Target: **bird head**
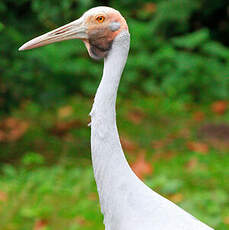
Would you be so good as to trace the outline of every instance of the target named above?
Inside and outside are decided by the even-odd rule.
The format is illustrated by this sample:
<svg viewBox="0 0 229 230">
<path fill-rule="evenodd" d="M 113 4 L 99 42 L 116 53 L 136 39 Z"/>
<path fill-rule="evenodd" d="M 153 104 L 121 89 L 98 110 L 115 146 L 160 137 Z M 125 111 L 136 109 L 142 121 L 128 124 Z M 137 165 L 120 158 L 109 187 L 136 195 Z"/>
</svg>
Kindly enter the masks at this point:
<svg viewBox="0 0 229 230">
<path fill-rule="evenodd" d="M 59 42 L 65 40 L 76 39 L 80 39 L 84 42 L 91 57 L 96 59 L 100 59 L 105 57 L 108 53 L 112 46 L 112 43 L 114 39 L 120 32 L 124 30 L 128 31 L 128 27 L 126 21 L 118 11 L 112 8 L 108 7 L 101 7 L 103 6 L 93 8 L 84 13 L 80 18 L 70 23 L 56 29 L 40 36 L 31 40 L 19 48 L 20 51 L 23 50 L 31 49 L 47 45 L 52 43 Z"/>
</svg>

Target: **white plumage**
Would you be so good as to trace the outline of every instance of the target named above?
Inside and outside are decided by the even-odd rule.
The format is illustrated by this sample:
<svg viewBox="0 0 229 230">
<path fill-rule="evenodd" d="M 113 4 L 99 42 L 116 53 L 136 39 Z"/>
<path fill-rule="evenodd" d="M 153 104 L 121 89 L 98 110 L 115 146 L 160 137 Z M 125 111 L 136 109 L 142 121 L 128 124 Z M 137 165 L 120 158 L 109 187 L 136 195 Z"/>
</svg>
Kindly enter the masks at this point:
<svg viewBox="0 0 229 230">
<path fill-rule="evenodd" d="M 116 122 L 116 114 L 115 109 L 116 97 L 120 79 L 125 65 L 129 50 L 130 38 L 127 26 L 119 12 L 111 8 L 105 7 L 98 7 L 92 9 L 87 12 L 79 19 L 60 28 L 32 40 L 20 48 L 20 50 L 34 48 L 58 41 L 76 38 L 82 39 L 85 43 L 90 55 L 96 58 L 104 58 L 104 67 L 102 79 L 98 88 L 91 113 L 91 145 L 93 168 L 101 205 L 101 210 L 104 215 L 105 230 L 213 230 L 171 202 L 150 189 L 135 175 L 129 166 L 122 149 L 119 138 Z"/>
<path fill-rule="evenodd" d="M 129 46 L 129 33 L 125 31 L 118 35 L 115 39 L 113 43 L 112 49 L 104 61 L 104 70 L 102 80 L 96 93 L 95 100 L 91 114 L 91 140 L 92 156 L 94 172 L 100 199 L 101 208 L 104 215 L 104 223 L 107 230 L 163 230 L 210 230 L 211 228 L 207 226 L 168 200 L 164 198 L 147 187 L 143 182 L 138 179 L 129 166 L 125 158 L 120 142 L 116 125 L 115 104 L 116 96 L 120 78 L 128 54 Z"/>
</svg>

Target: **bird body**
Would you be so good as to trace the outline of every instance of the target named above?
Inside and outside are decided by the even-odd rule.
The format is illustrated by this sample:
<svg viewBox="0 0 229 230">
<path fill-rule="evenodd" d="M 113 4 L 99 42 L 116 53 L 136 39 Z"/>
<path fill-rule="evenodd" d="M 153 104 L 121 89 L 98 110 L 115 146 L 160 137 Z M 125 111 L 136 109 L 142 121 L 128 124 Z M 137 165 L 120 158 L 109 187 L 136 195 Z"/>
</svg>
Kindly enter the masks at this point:
<svg viewBox="0 0 229 230">
<path fill-rule="evenodd" d="M 90 115 L 91 115 L 91 147 L 93 168 L 99 196 L 101 208 L 104 218 L 105 230 L 214 230 L 204 224 L 170 201 L 153 191 L 138 178 L 131 169 L 126 159 L 121 146 L 116 123 L 116 100 L 119 83 L 129 52 L 130 37 L 127 25 L 124 19 L 118 11 L 108 7 L 97 7 L 88 11 L 79 19 L 62 27 L 32 40 L 21 47 L 20 50 L 33 48 L 45 45 L 57 41 L 78 38 L 83 40 L 91 57 L 98 59 L 104 58 L 104 66 L 102 79 L 98 88 Z"/>
</svg>

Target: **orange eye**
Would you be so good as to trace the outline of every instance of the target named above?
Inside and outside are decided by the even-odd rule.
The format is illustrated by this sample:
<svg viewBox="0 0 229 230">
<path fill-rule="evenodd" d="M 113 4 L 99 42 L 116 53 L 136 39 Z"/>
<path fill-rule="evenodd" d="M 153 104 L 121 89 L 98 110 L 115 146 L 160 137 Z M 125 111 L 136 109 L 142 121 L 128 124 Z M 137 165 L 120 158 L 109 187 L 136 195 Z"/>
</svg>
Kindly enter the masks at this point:
<svg viewBox="0 0 229 230">
<path fill-rule="evenodd" d="M 103 16 L 99 16 L 95 19 L 100 23 L 102 23 L 105 19 L 105 17 Z"/>
</svg>

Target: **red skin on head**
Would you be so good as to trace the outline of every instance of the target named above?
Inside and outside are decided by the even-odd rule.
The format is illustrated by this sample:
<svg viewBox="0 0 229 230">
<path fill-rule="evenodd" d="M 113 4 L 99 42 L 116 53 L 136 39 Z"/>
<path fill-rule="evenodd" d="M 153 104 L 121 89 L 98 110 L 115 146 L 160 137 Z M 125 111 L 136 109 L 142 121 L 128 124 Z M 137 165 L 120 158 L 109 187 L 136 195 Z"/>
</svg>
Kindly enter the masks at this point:
<svg viewBox="0 0 229 230">
<path fill-rule="evenodd" d="M 93 15 L 88 17 L 85 24 L 87 25 L 88 29 L 88 39 L 84 40 L 84 42 L 88 50 L 89 54 L 93 57 L 97 59 L 104 58 L 107 54 L 111 47 L 114 39 L 122 30 L 127 30 L 128 32 L 128 27 L 126 22 L 124 18 L 117 12 L 118 13 L 111 13 L 107 14 L 103 13 L 97 15 Z M 111 30 L 109 25 L 114 22 L 120 23 L 120 27 L 115 31 Z M 103 22 L 101 23 L 97 21 L 97 18 L 101 16 L 105 18 Z"/>
</svg>

